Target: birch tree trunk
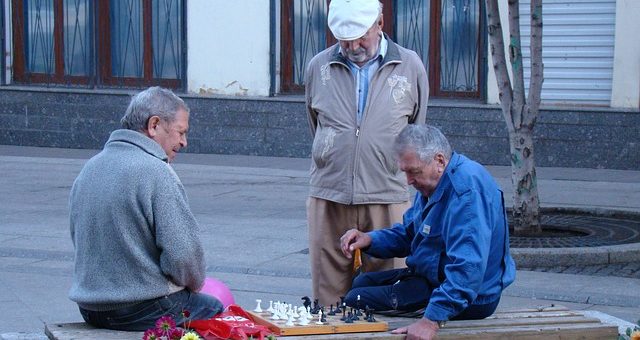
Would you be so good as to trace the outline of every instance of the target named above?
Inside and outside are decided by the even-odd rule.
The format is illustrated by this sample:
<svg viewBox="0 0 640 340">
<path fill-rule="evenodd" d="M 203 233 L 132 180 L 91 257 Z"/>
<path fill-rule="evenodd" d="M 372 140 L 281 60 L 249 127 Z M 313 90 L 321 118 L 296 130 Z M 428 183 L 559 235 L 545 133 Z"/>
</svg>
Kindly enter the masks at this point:
<svg viewBox="0 0 640 340">
<path fill-rule="evenodd" d="M 541 228 L 539 220 L 539 200 L 534 159 L 533 130 L 538 115 L 543 78 L 542 49 L 542 0 L 531 0 L 531 73 L 528 96 L 525 101 L 525 92 L 519 20 L 519 0 L 508 0 L 509 16 L 509 56 L 513 79 L 513 83 L 510 79 L 506 63 L 505 48 L 498 5 L 498 0 L 486 0 L 487 5 L 488 27 L 491 53 L 499 91 L 499 95 L 502 111 L 508 129 L 511 159 L 513 194 L 513 223 L 514 235 L 533 235 L 541 233 Z"/>
</svg>

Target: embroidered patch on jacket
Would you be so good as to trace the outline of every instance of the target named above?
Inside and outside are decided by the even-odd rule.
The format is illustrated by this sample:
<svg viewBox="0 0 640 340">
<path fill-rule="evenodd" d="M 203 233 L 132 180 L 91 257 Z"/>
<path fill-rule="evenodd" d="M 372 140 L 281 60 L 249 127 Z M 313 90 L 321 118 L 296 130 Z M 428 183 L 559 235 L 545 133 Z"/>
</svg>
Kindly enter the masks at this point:
<svg viewBox="0 0 640 340">
<path fill-rule="evenodd" d="M 424 224 L 422 229 L 422 233 L 427 234 L 427 235 L 430 234 L 431 227 L 432 226 Z"/>
<path fill-rule="evenodd" d="M 326 131 L 323 142 L 324 146 L 321 155 L 321 159 L 325 160 L 327 154 L 333 146 L 334 138 L 336 134 L 335 130 L 331 128 L 326 129 L 322 131 Z"/>
<path fill-rule="evenodd" d="M 411 84 L 408 81 L 406 76 L 401 76 L 394 74 L 387 79 L 388 84 L 391 88 L 392 92 L 392 96 L 396 104 L 401 104 L 400 103 L 406 96 L 406 92 L 411 88 Z"/>
<path fill-rule="evenodd" d="M 320 67 L 321 75 L 321 80 L 323 85 L 326 85 L 326 82 L 331 79 L 329 63 L 326 63 Z"/>
</svg>

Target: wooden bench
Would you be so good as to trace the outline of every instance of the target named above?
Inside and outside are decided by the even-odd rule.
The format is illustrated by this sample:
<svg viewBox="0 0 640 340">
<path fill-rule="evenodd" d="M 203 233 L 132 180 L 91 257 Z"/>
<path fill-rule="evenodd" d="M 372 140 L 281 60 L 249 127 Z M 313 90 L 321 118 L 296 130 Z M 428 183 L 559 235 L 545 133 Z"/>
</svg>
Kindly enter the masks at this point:
<svg viewBox="0 0 640 340">
<path fill-rule="evenodd" d="M 519 339 L 561 339 L 565 340 L 576 339 L 618 339 L 618 329 L 616 325 L 602 323 L 599 319 L 590 317 L 562 306 L 552 306 L 533 309 L 524 309 L 499 312 L 488 318 L 483 320 L 451 321 L 438 333 L 438 339 Z M 89 326 L 84 323 L 57 324 L 45 325 L 45 334 L 53 340 L 88 339 L 141 339 L 143 332 L 125 332 L 97 329 Z M 405 335 L 396 335 L 389 332 L 376 332 L 374 333 L 360 333 L 321 335 L 293 336 L 281 337 L 290 340 L 364 339 L 384 340 L 389 339 L 404 339 Z M 389 323 L 389 329 L 394 329 L 413 323 L 417 319 L 379 316 L 375 317 Z"/>
</svg>

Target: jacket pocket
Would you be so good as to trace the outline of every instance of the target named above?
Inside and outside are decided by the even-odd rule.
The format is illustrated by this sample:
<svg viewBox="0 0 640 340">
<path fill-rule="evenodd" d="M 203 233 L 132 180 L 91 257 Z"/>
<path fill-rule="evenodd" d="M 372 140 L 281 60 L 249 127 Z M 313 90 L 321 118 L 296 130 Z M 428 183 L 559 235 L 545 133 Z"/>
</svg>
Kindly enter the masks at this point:
<svg viewBox="0 0 640 340">
<path fill-rule="evenodd" d="M 312 158 L 317 168 L 324 168 L 327 164 L 327 162 L 330 156 L 334 151 L 334 143 L 336 132 L 333 128 L 329 127 L 325 128 L 318 127 L 314 139 L 312 147 Z"/>
<path fill-rule="evenodd" d="M 386 170 L 388 174 L 395 175 L 399 172 L 398 166 L 396 160 L 394 156 L 391 155 L 394 153 L 390 153 L 386 155 L 382 152 L 380 151 L 376 151 L 376 156 L 378 160 L 383 166 Z"/>
</svg>

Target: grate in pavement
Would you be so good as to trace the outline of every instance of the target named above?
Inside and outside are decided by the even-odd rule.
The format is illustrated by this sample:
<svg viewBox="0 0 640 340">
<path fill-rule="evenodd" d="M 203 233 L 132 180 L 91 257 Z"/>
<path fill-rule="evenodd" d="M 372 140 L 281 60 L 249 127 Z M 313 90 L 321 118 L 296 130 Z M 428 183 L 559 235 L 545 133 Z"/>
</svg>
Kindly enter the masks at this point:
<svg viewBox="0 0 640 340">
<path fill-rule="evenodd" d="M 541 223 L 543 227 L 543 234 L 539 236 L 510 236 L 511 248 L 550 248 L 573 247 L 586 247 L 607 246 L 640 242 L 640 220 L 628 217 L 592 216 L 594 215 L 551 212 L 541 213 Z"/>
</svg>

